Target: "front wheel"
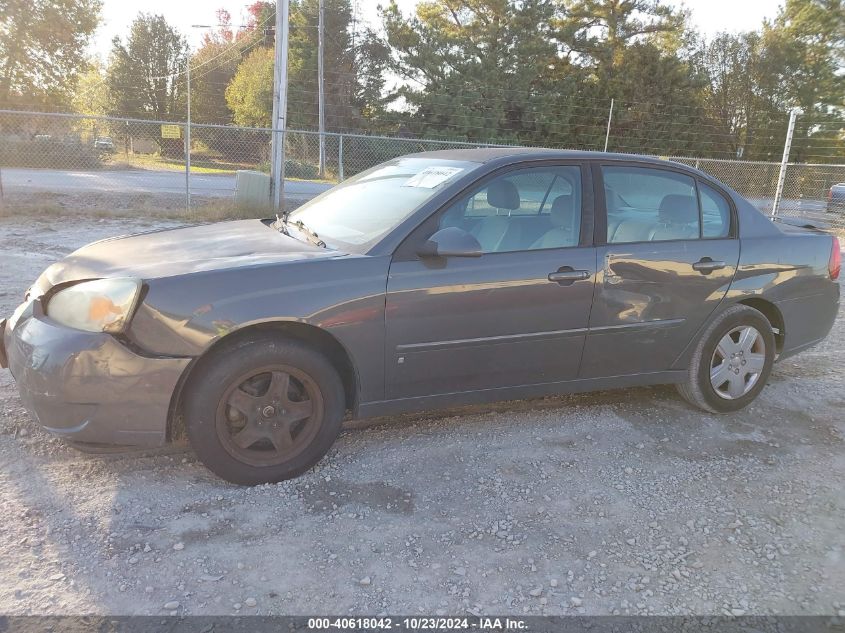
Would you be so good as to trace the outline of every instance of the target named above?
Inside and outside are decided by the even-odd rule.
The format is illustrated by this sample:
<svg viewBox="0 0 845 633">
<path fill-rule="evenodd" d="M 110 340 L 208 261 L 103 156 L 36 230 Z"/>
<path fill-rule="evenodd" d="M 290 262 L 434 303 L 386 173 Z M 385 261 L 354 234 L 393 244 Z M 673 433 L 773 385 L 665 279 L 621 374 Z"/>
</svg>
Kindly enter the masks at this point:
<svg viewBox="0 0 845 633">
<path fill-rule="evenodd" d="M 717 316 L 701 337 L 693 354 L 687 380 L 677 386 L 682 397 L 695 406 L 713 413 L 722 413 L 736 411 L 750 404 L 763 389 L 772 369 L 775 353 L 775 340 L 771 325 L 766 317 L 759 311 L 745 305 L 734 305 Z"/>
<path fill-rule="evenodd" d="M 239 341 L 204 360 L 190 380 L 184 400 L 185 427 L 191 444 L 200 459 L 212 472 L 232 483 L 247 485 L 275 482 L 295 477 L 316 464 L 328 451 L 339 433 L 345 410 L 345 397 L 342 383 L 335 369 L 323 355 L 299 342 L 264 335 Z"/>
</svg>

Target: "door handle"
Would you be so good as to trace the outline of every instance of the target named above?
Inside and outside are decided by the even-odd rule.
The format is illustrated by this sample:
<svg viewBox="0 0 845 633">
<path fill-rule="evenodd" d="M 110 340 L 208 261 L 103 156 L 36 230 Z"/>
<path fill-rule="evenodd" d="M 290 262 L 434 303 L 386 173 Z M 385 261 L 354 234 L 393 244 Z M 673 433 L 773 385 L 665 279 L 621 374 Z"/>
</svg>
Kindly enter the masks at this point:
<svg viewBox="0 0 845 633">
<path fill-rule="evenodd" d="M 563 285 L 568 285 L 580 280 L 587 280 L 590 276 L 590 272 L 586 270 L 575 270 L 568 266 L 562 268 L 555 272 L 550 273 L 548 276 L 548 280 Z"/>
<path fill-rule="evenodd" d="M 706 275 L 716 270 L 724 269 L 727 265 L 724 261 L 714 261 L 708 257 L 704 257 L 699 261 L 691 265 L 693 269 L 705 275 Z"/>
</svg>

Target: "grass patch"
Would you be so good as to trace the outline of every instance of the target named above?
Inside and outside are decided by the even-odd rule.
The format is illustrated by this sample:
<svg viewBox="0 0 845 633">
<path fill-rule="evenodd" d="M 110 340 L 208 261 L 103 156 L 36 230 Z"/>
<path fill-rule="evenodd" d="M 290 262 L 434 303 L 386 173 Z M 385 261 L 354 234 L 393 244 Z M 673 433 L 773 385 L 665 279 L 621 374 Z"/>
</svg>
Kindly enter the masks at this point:
<svg viewBox="0 0 845 633">
<path fill-rule="evenodd" d="M 180 217 L 192 222 L 214 222 L 249 219 L 262 219 L 274 216 L 274 212 L 268 207 L 254 207 L 237 204 L 231 201 L 215 202 L 207 204 L 194 208 L 187 214 L 183 213 Z"/>
<path fill-rule="evenodd" d="M 115 156 L 103 165 L 105 168 L 120 169 L 140 169 L 184 172 L 185 168 L 184 160 L 178 159 L 166 158 L 156 155 L 133 154 L 135 155 L 123 155 Z M 254 169 L 254 165 L 221 162 L 192 156 L 191 167 L 192 173 L 201 174 L 212 174 L 233 175 L 237 170 L 248 169 Z"/>
<path fill-rule="evenodd" d="M 154 194 L 142 194 L 119 199 L 109 195 L 42 193 L 27 195 L 21 194 L 9 195 L 0 200 L 0 219 L 34 218 L 67 220 L 77 218 L 99 219 L 106 218 L 124 218 L 128 217 L 155 220 L 172 220 L 191 223 L 212 222 L 247 219 L 260 219 L 273 217 L 274 213 L 269 207 L 240 205 L 229 199 L 193 199 L 194 205 L 190 211 L 185 210 L 182 196 Z M 286 209 L 291 210 L 303 203 L 299 198 L 286 201 Z"/>
<path fill-rule="evenodd" d="M 224 201 L 215 200 L 191 209 L 190 213 L 178 215 L 180 218 L 195 222 L 214 222 L 234 220 L 273 218 L 277 213 L 268 206 L 252 206 L 242 205 L 230 200 Z M 283 205 L 284 211 L 292 211 L 303 204 L 304 200 L 298 198 L 286 200 Z"/>
<path fill-rule="evenodd" d="M 127 170 L 132 169 L 139 169 L 159 171 L 185 172 L 185 163 L 183 159 L 161 157 L 156 154 L 116 154 L 102 164 L 103 169 Z M 191 164 L 191 174 L 234 175 L 237 170 L 251 170 L 269 174 L 269 162 L 260 164 L 229 162 L 210 157 L 192 155 Z M 336 176 L 329 171 L 325 178 L 319 179 L 316 166 L 290 159 L 286 163 L 285 179 L 293 181 L 304 181 L 328 184 L 335 184 L 339 181 Z"/>
<path fill-rule="evenodd" d="M 0 218 L 33 217 L 44 217 L 51 218 L 60 217 L 65 214 L 65 210 L 58 200 L 52 199 L 47 199 L 43 196 L 31 199 L 26 199 L 10 201 L 8 196 L 0 201 Z"/>
</svg>

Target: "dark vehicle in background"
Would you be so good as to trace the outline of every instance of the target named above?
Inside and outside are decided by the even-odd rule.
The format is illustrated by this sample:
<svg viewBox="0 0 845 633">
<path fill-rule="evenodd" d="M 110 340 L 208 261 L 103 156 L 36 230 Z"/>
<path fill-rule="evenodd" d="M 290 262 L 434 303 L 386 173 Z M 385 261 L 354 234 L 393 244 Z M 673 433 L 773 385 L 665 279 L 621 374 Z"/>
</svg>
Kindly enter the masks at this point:
<svg viewBox="0 0 845 633">
<path fill-rule="evenodd" d="M 831 330 L 839 305 L 840 246 L 831 235 L 771 222 L 739 195 L 699 170 L 657 159 L 601 153 L 492 149 L 434 152 L 395 159 L 356 176 L 279 219 L 221 223 L 114 238 L 88 245 L 48 268 L 26 294 L 25 301 L 4 325 L 3 349 L 25 406 L 48 430 L 82 446 L 93 444 L 158 445 L 185 431 L 197 455 L 214 472 L 233 483 L 254 484 L 293 477 L 320 461 L 338 436 L 344 416 L 365 417 L 459 405 L 617 387 L 673 383 L 688 402 L 708 412 L 732 412 L 746 406 L 762 391 L 774 363 L 820 342 Z"/>
<path fill-rule="evenodd" d="M 834 184 L 829 190 L 827 197 L 826 210 L 827 212 L 838 213 L 845 213 L 845 183 Z"/>
</svg>

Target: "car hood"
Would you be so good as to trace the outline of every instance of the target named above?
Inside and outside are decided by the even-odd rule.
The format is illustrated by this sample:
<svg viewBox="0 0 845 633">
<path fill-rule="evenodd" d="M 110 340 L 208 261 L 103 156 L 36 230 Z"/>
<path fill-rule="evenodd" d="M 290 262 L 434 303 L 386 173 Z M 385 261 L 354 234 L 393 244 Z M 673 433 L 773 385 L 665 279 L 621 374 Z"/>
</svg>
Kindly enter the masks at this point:
<svg viewBox="0 0 845 633">
<path fill-rule="evenodd" d="M 123 276 L 150 279 L 198 272 L 294 261 L 340 257 L 347 254 L 305 243 L 283 234 L 259 220 L 245 220 L 154 231 L 105 239 L 83 247 L 48 268 L 37 282 L 38 289 L 45 291 L 56 284 L 85 279 Z"/>
</svg>

